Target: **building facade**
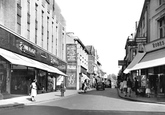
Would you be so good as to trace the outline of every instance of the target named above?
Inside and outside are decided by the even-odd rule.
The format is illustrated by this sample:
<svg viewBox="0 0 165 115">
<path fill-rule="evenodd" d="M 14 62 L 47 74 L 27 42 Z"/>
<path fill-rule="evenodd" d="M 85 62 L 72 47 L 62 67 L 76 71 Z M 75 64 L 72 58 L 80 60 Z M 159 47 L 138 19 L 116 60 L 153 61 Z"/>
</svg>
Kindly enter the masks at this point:
<svg viewBox="0 0 165 115">
<path fill-rule="evenodd" d="M 19 0 L 4 0 L 0 2 L 0 15 L 1 13 L 0 22 L 0 46 L 1 54 L 0 63 L 1 67 L 0 86 L 1 93 L 22 94 L 29 94 L 29 84 L 32 79 L 37 79 L 38 87 L 39 90 L 51 91 L 55 89 L 56 79 L 59 75 L 65 76 L 67 66 L 65 52 L 66 48 L 65 47 L 66 42 L 65 39 L 65 21 L 63 17 L 60 13 L 60 10 L 58 6 L 55 2 L 55 0 L 25 0 L 27 1 Z M 13 55 L 13 59 L 9 58 Z"/>
<path fill-rule="evenodd" d="M 82 84 L 83 83 L 85 79 L 89 79 L 88 75 L 87 77 L 88 67 L 88 52 L 86 48 L 82 42 L 78 37 L 71 35 L 67 34 L 66 37 L 66 57 L 68 65 L 67 66 L 67 74 L 68 76 L 66 82 L 67 85 L 65 85 L 69 88 L 72 88 L 78 90 L 81 88 Z"/>
<path fill-rule="evenodd" d="M 138 79 L 140 83 L 139 85 L 144 92 L 145 89 L 146 81 L 148 78 L 151 85 L 151 91 L 154 96 L 156 96 L 160 97 L 160 96 L 165 94 L 165 65 L 164 60 L 165 54 L 164 56 L 165 47 L 164 42 L 165 44 L 165 1 L 163 0 L 145 0 L 142 11 L 141 15 L 137 28 L 135 39 L 136 40 L 139 38 L 146 38 L 146 44 L 142 44 L 143 47 L 144 45 L 144 51 L 145 55 L 143 55 L 139 61 L 131 68 L 131 72 L 136 72 L 136 76 Z"/>
</svg>

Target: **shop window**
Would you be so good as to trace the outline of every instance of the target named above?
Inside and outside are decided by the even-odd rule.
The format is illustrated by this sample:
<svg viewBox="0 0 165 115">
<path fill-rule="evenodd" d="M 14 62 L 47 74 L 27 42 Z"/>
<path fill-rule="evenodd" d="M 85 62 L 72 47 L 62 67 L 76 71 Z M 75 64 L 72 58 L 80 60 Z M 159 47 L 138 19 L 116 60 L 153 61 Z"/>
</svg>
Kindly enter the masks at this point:
<svg viewBox="0 0 165 115">
<path fill-rule="evenodd" d="M 0 57 L 0 93 L 5 93 L 6 91 L 6 84 L 7 72 L 7 68 L 8 70 L 7 65 L 7 61 L 2 57 Z"/>
<path fill-rule="evenodd" d="M 164 2 L 165 4 L 165 1 L 163 0 L 159 0 L 159 6 L 161 6 Z"/>
<path fill-rule="evenodd" d="M 46 91 L 46 80 L 47 82 L 46 77 L 46 72 L 41 70 L 38 71 L 37 81 L 37 85 L 38 93 L 42 93 Z"/>
<path fill-rule="evenodd" d="M 25 66 L 17 65 L 12 65 L 11 80 L 11 93 L 14 94 L 29 94 L 30 90 L 30 85 L 32 81 L 35 77 L 35 75 L 34 68 L 30 68 Z"/>
</svg>

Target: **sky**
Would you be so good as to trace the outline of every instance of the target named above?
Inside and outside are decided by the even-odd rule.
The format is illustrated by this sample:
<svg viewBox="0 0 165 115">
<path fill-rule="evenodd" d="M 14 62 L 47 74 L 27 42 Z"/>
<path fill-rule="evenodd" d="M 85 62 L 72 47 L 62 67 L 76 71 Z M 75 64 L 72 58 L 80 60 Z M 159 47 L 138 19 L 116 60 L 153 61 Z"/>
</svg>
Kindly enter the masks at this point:
<svg viewBox="0 0 165 115">
<path fill-rule="evenodd" d="M 99 62 L 100 62 L 102 66 L 102 70 L 108 74 L 115 74 L 117 75 L 122 66 L 118 66 L 118 60 L 123 60 L 126 54 L 125 53 L 125 46 L 127 38 L 133 33 L 135 33 L 135 21 L 139 21 L 144 3 L 144 0 L 55 0 L 61 10 L 61 14 L 62 14 L 66 22 L 66 31 L 69 32 L 73 32 L 75 36 L 78 36 L 79 38 L 85 46 L 88 45 L 93 45 L 94 47 L 97 51 L 99 58 Z"/>
</svg>

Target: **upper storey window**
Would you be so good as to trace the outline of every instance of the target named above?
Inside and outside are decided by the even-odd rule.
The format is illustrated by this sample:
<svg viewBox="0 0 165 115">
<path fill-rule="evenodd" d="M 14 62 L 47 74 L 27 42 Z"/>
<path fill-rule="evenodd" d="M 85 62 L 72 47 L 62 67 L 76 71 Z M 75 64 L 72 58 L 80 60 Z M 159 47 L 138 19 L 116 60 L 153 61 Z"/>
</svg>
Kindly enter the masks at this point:
<svg viewBox="0 0 165 115">
<path fill-rule="evenodd" d="M 159 0 L 159 6 L 163 4 L 164 2 L 165 4 L 165 0 Z"/>
<path fill-rule="evenodd" d="M 165 16 L 163 17 L 158 20 L 159 34 L 159 38 L 164 38 L 165 36 Z"/>
</svg>

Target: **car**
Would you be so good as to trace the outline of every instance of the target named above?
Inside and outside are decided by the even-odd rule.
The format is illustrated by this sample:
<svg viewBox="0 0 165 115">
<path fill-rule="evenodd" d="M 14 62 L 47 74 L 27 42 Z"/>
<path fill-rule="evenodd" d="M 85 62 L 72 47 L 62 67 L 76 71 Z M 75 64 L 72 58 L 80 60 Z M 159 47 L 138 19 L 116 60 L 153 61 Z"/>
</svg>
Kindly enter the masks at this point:
<svg viewBox="0 0 165 115">
<path fill-rule="evenodd" d="M 96 85 L 96 90 L 101 90 L 99 89 L 105 90 L 105 86 L 104 82 L 97 82 Z"/>
</svg>

